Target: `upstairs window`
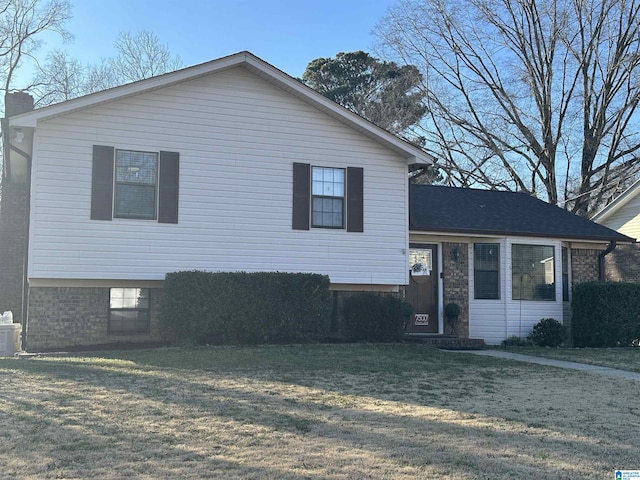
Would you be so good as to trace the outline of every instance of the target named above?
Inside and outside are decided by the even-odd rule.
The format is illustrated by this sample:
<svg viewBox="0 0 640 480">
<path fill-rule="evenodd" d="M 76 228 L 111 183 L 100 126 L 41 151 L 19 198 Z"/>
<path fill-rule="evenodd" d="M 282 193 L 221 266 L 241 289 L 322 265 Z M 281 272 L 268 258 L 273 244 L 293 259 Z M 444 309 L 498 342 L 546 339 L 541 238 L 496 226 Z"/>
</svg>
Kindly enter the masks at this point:
<svg viewBox="0 0 640 480">
<path fill-rule="evenodd" d="M 292 229 L 297 230 L 308 230 L 312 227 L 340 229 L 344 229 L 348 232 L 364 232 L 364 172 L 362 167 L 333 168 L 314 166 L 304 163 L 294 162 L 292 171 L 293 175 L 292 180 Z"/>
<path fill-rule="evenodd" d="M 312 227 L 337 228 L 344 228 L 345 178 L 345 170 L 340 168 L 314 167 L 312 169 Z"/>
<path fill-rule="evenodd" d="M 553 246 L 513 244 L 512 249 L 512 299 L 519 300 L 554 301 L 556 297 L 555 288 L 555 259 Z"/>
<path fill-rule="evenodd" d="M 115 217 L 143 219 L 156 219 L 158 168 L 158 154 L 153 152 L 147 152 L 123 150 L 116 150 L 115 167 Z"/>
<path fill-rule="evenodd" d="M 500 299 L 499 271 L 499 259 L 500 253 L 499 244 L 495 243 L 478 243 L 474 245 L 474 299 Z"/>
<path fill-rule="evenodd" d="M 179 203 L 179 191 L 180 153 L 165 151 L 155 152 L 148 152 L 116 149 L 112 146 L 93 145 L 91 199 L 91 220 L 111 221 L 114 217 L 133 219 L 156 220 L 160 223 L 178 223 Z"/>
<path fill-rule="evenodd" d="M 149 333 L 150 313 L 149 289 L 143 288 L 110 288 L 110 305 L 108 327 L 108 332 L 121 334 L 140 333 Z"/>
</svg>

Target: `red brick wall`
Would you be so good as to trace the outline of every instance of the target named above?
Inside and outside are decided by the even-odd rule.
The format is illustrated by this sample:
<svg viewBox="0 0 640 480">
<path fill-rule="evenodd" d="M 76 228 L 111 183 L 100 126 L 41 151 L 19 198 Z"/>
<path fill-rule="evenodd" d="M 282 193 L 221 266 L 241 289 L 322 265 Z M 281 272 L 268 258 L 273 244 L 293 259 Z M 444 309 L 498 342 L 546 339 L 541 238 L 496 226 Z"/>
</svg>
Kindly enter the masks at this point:
<svg viewBox="0 0 640 480">
<path fill-rule="evenodd" d="M 609 281 L 620 281 L 640 283 L 640 244 L 632 244 L 630 245 L 619 245 L 605 257 L 605 265 L 606 279 Z"/>
<path fill-rule="evenodd" d="M 603 249 L 571 249 L 571 277 L 573 285 L 589 281 L 598 281 L 598 255 L 604 251 Z"/>
</svg>

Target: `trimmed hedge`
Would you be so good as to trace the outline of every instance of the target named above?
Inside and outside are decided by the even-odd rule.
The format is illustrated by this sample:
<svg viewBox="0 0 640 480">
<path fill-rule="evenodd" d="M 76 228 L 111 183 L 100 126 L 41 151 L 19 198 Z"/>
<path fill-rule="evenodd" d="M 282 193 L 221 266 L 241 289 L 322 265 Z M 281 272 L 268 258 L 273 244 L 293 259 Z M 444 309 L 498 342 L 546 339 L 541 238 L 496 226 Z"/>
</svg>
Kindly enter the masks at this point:
<svg viewBox="0 0 640 480">
<path fill-rule="evenodd" d="M 634 341 L 640 338 L 640 284 L 604 282 L 587 282 L 574 286 L 572 304 L 572 334 L 574 346 L 581 347 L 631 346 Z"/>
<path fill-rule="evenodd" d="M 343 313 L 346 335 L 350 340 L 376 342 L 393 342 L 402 340 L 404 328 L 411 315 L 411 306 L 396 297 L 371 293 L 362 293 L 350 296 L 344 300 Z"/>
<path fill-rule="evenodd" d="M 250 273 L 242 272 L 222 272 L 186 271 L 166 274 L 163 291 L 163 300 L 160 313 L 160 325 L 165 339 L 173 343 L 188 344 L 246 344 L 306 342 L 324 337 L 329 330 L 330 312 L 329 277 L 316 274 L 265 272 Z"/>
</svg>

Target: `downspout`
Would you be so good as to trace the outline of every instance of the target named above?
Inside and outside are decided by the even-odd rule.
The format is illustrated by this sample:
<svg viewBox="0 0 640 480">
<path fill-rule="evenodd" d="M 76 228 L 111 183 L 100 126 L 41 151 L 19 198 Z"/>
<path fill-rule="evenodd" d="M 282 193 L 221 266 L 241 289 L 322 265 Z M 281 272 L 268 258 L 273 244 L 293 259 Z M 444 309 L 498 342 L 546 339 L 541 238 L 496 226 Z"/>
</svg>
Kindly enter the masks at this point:
<svg viewBox="0 0 640 480">
<path fill-rule="evenodd" d="M 6 141 L 3 141 L 3 170 L 2 172 L 3 178 L 11 178 L 10 169 L 10 162 L 7 161 L 8 157 L 9 157 L 8 152 L 9 139 L 9 135 L 7 134 Z M 8 132 L 8 119 L 3 117 L 0 121 L 3 139 L 4 140 L 5 133 L 3 132 Z"/>
<path fill-rule="evenodd" d="M 604 260 L 605 262 L 605 256 L 612 252 L 616 247 L 616 241 L 611 241 L 606 249 L 598 255 L 598 280 L 602 282 L 606 280 L 605 269 Z"/>
</svg>

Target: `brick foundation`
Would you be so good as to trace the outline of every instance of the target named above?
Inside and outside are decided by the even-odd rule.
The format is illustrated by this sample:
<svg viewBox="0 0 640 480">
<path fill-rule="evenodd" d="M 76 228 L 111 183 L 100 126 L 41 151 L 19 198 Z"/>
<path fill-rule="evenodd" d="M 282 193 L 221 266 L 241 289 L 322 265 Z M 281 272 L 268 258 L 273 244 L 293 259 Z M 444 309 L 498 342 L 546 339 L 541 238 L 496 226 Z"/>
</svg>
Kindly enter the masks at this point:
<svg viewBox="0 0 640 480">
<path fill-rule="evenodd" d="M 162 289 L 150 289 L 150 332 L 146 334 L 108 334 L 109 288 L 60 287 L 36 287 L 30 289 L 29 303 L 30 302 L 27 336 L 28 350 L 33 351 L 45 349 L 118 343 L 144 343 L 160 341 L 158 322 L 158 314 Z"/>
<path fill-rule="evenodd" d="M 346 337 L 343 312 L 344 301 L 351 296 L 364 293 L 371 293 L 392 296 L 404 300 L 404 293 L 402 289 L 397 292 L 374 292 L 367 290 L 357 291 L 335 290 L 331 292 L 332 296 L 332 302 L 331 325 L 330 331 L 331 335 L 340 338 Z"/>
</svg>

